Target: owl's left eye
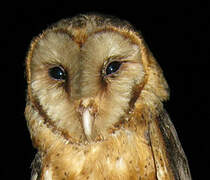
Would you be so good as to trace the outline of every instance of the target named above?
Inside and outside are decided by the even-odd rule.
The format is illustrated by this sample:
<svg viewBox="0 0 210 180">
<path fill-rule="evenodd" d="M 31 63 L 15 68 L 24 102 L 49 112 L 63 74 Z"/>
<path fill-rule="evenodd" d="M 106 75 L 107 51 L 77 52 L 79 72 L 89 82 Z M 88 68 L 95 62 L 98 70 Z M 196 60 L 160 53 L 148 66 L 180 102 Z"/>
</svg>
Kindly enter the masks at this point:
<svg viewBox="0 0 210 180">
<path fill-rule="evenodd" d="M 120 67 L 121 66 L 121 62 L 117 61 L 114 61 L 112 62 L 107 66 L 106 71 L 106 75 L 112 74 L 116 72 Z"/>
<path fill-rule="evenodd" d="M 50 77 L 54 78 L 52 79 L 61 80 L 65 80 L 66 78 L 66 73 L 64 69 L 61 67 L 57 66 L 49 69 L 49 73 Z"/>
</svg>

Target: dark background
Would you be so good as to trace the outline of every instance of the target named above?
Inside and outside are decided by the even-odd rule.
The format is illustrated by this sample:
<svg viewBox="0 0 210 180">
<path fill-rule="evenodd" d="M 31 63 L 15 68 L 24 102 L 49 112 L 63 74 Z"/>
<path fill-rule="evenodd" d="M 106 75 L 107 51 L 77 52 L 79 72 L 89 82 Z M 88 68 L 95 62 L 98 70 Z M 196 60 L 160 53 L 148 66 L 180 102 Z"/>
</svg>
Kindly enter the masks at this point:
<svg viewBox="0 0 210 180">
<path fill-rule="evenodd" d="M 204 2 L 178 3 L 174 4 L 171 2 L 167 4 L 158 2 L 150 2 L 146 5 L 141 2 L 121 2 L 117 6 L 107 1 L 97 1 L 96 3 L 88 4 L 79 4 L 54 3 L 44 7 L 43 4 L 29 5 L 14 5 L 2 6 L 1 21 L 1 58 L 0 62 L 1 74 L 2 106 L 2 110 L 3 114 L 1 120 L 3 123 L 1 124 L 2 158 L 1 179 L 12 179 L 11 176 L 21 180 L 30 179 L 30 165 L 35 155 L 35 151 L 32 147 L 24 116 L 26 81 L 24 77 L 24 61 L 31 39 L 40 33 L 49 25 L 63 18 L 71 17 L 80 13 L 95 12 L 111 15 L 127 20 L 143 33 L 145 39 L 154 55 L 163 69 L 166 78 L 171 89 L 171 96 L 170 101 L 166 103 L 166 107 L 175 126 L 188 159 L 193 179 L 206 179 L 210 170 L 209 134 L 210 130 L 209 126 L 210 116 L 209 109 L 210 105 L 209 70 L 209 23 L 210 23 L 208 11 L 210 11 L 208 4 Z"/>
</svg>

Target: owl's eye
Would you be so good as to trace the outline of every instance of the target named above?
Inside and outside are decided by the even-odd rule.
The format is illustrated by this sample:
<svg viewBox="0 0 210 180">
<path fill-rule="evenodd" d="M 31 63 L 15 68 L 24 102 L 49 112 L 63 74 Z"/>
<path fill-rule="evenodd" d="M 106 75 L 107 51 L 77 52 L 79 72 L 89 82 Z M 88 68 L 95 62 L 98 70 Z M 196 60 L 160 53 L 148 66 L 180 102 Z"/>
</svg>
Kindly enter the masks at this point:
<svg viewBox="0 0 210 180">
<path fill-rule="evenodd" d="M 50 77 L 54 78 L 52 79 L 61 80 L 65 80 L 66 78 L 66 73 L 62 67 L 57 66 L 49 69 L 49 73 Z"/>
<path fill-rule="evenodd" d="M 112 62 L 107 66 L 106 71 L 106 75 L 112 74 L 116 72 L 120 67 L 121 66 L 121 62 L 117 61 L 114 61 Z"/>
</svg>

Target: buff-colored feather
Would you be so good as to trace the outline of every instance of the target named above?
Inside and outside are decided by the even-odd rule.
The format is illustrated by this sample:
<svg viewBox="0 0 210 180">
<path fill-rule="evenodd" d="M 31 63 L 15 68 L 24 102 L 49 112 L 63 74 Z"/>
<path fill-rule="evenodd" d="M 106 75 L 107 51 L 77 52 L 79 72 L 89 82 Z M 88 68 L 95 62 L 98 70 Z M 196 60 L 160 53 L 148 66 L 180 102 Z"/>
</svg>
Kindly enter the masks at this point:
<svg viewBox="0 0 210 180">
<path fill-rule="evenodd" d="M 169 98 L 168 86 L 158 64 L 146 45 L 140 33 L 134 31 L 129 23 L 113 18 L 105 17 L 98 15 L 80 15 L 70 19 L 62 20 L 50 28 L 46 30 L 39 36 L 33 40 L 26 61 L 26 68 L 28 87 L 27 102 L 25 113 L 33 144 L 39 150 L 32 166 L 34 167 L 32 176 L 32 180 L 77 180 L 81 179 L 132 180 L 153 180 L 191 179 L 188 164 L 174 128 L 163 106 L 162 102 Z"/>
</svg>

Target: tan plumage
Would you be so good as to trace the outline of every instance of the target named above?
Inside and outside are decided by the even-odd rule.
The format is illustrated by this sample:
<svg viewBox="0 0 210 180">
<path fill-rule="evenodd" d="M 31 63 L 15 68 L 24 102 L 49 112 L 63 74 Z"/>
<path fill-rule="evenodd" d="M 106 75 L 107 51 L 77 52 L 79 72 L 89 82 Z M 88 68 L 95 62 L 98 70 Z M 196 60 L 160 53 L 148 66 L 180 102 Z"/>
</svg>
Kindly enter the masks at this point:
<svg viewBox="0 0 210 180">
<path fill-rule="evenodd" d="M 140 33 L 134 31 L 129 23 L 113 18 L 96 15 L 80 15 L 70 19 L 62 20 L 45 31 L 33 40 L 26 61 L 26 70 L 28 86 L 27 104 L 25 114 L 34 146 L 38 149 L 38 153 L 33 163 L 32 179 L 50 180 L 97 179 L 115 180 L 119 179 L 146 180 L 187 179 L 191 179 L 186 157 L 183 151 L 174 128 L 161 103 L 169 98 L 168 86 L 164 78 L 162 71 L 151 53 L 145 44 Z"/>
</svg>

